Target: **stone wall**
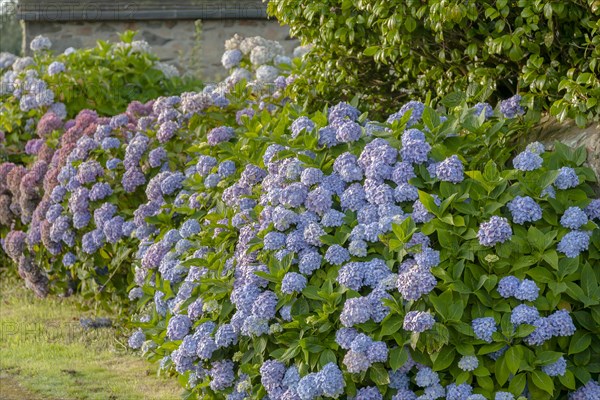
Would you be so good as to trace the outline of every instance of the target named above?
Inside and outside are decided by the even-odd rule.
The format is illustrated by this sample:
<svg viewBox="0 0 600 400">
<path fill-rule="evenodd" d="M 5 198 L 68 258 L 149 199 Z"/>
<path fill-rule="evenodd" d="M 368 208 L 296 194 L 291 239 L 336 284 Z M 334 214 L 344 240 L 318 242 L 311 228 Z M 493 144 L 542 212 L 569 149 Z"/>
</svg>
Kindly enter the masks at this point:
<svg viewBox="0 0 600 400">
<path fill-rule="evenodd" d="M 558 141 L 574 148 L 582 146 L 586 147 L 588 154 L 587 164 L 593 169 L 600 180 L 600 124 L 596 122 L 590 124 L 584 128 L 580 128 L 572 121 L 561 123 L 554 118 L 550 117 L 544 117 L 538 127 L 534 140 L 538 140 L 545 144 L 547 148 L 551 149 L 554 142 Z M 596 193 L 600 194 L 600 184 L 595 185 Z"/>
<path fill-rule="evenodd" d="M 299 43 L 289 37 L 289 28 L 280 26 L 276 20 L 254 19 L 217 19 L 200 21 L 200 35 L 196 34 L 196 20 L 151 20 L 129 21 L 73 21 L 63 22 L 41 21 L 24 21 L 24 30 L 23 41 L 25 49 L 29 51 L 27 44 L 36 36 L 41 34 L 50 38 L 54 50 L 60 52 L 69 47 L 94 47 L 97 40 L 118 41 L 118 34 L 128 30 L 138 31 L 136 38 L 146 40 L 161 60 L 175 65 L 183 72 L 198 74 L 206 81 L 212 81 L 223 77 L 225 73 L 220 61 L 224 48 L 224 42 L 236 33 L 246 36 L 262 36 L 268 39 L 279 41 L 290 53 Z"/>
</svg>

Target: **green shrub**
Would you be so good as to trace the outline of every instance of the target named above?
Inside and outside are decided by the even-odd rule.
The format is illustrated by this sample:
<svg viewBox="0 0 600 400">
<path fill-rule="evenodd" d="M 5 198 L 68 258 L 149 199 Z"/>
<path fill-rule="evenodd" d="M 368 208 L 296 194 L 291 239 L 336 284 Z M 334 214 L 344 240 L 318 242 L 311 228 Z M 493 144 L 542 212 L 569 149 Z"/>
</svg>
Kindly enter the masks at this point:
<svg viewBox="0 0 600 400">
<path fill-rule="evenodd" d="M 319 100 L 316 104 L 350 99 L 358 94 L 368 107 L 387 114 L 408 99 L 423 98 L 428 92 L 438 99 L 456 90 L 466 91 L 470 99 L 480 100 L 505 98 L 521 92 L 534 120 L 541 111 L 548 111 L 559 119 L 574 118 L 580 126 L 600 113 L 600 85 L 598 60 L 600 56 L 600 8 L 597 1 L 551 1 L 525 0 L 519 1 L 405 0 L 331 0 L 308 2 L 300 0 L 272 0 L 268 7 L 270 13 L 289 26 L 292 34 L 300 38 L 304 44 L 315 45 L 301 80 L 297 81 L 296 88 L 299 98 L 308 95 Z"/>
<path fill-rule="evenodd" d="M 28 163 L 33 157 L 23 151 L 28 140 L 34 137 L 37 123 L 48 111 L 65 120 L 73 118 L 83 109 L 92 109 L 101 115 L 114 115 L 125 110 L 128 104 L 134 101 L 145 102 L 163 95 L 177 94 L 201 86 L 200 82 L 191 78 L 181 79 L 175 67 L 159 62 L 145 41 L 134 41 L 135 32 L 130 31 L 120 35 L 121 43 L 110 43 L 99 41 L 95 48 L 70 50 L 56 56 L 49 48 L 50 42 L 44 43 L 38 37 L 32 41 L 34 48 L 38 40 L 42 47 L 33 52 L 33 56 L 16 59 L 0 66 L 2 76 L 0 91 L 0 129 L 6 138 L 4 142 L 0 141 L 0 148 L 4 147 L 0 160 L 21 163 Z"/>
<path fill-rule="evenodd" d="M 593 173 L 582 165 L 587 153 L 558 145 L 556 152 L 545 152 L 539 143 L 529 146 L 511 167 L 502 154 L 497 163 L 471 157 L 472 136 L 481 141 L 493 125 L 508 131 L 511 121 L 499 116 L 470 118 L 471 109 L 445 114 L 412 102 L 413 109 L 388 124 L 372 123 L 346 104 L 309 115 L 291 103 L 275 116 L 264 112 L 245 122 L 232 140 L 211 147 L 200 137 L 197 174 L 184 183 L 183 192 L 202 193 L 199 205 L 177 204 L 151 220 L 159 229 L 147 251 L 140 253 L 140 273 L 146 282 L 131 291 L 140 298 L 141 319 L 130 342 L 188 386 L 190 398 L 213 399 L 278 397 L 313 399 L 336 397 L 322 393 L 311 378 L 323 379 L 325 366 L 334 362 L 344 382 L 337 386 L 341 398 L 413 399 L 430 391 L 448 390 L 448 398 L 462 398 L 455 391 L 472 391 L 489 399 L 513 399 L 521 395 L 536 399 L 560 399 L 598 376 L 597 313 L 599 243 L 598 200 L 591 204 Z M 378 197 L 380 186 L 396 187 L 385 169 L 412 158 L 412 146 L 423 146 L 424 137 L 432 147 L 427 161 L 408 163 L 407 178 L 417 197 L 403 199 Z M 479 238 L 484 224 L 495 217 L 505 218 L 511 232 L 494 244 Z M 384 357 L 367 362 L 362 350 L 349 350 L 341 336 L 361 334 L 355 348 L 375 342 L 387 349 Z M 323 146 L 329 128 L 341 136 L 349 119 L 364 127 L 356 141 Z M 336 173 L 344 174 L 343 188 L 357 185 L 367 191 L 367 199 L 335 191 Z M 237 170 L 214 186 L 210 182 L 222 162 L 235 159 Z M 442 386 L 422 387 L 417 371 L 430 366 Z M 565 244 L 573 230 L 589 244 L 575 254 Z M 514 205 L 525 196 L 540 207 L 537 215 Z M 490 318 L 489 339 L 472 326 L 478 318 Z M 415 328 L 408 317 L 416 314 L 430 318 L 430 326 Z M 523 283 L 523 294 L 504 287 L 503 278 Z M 280 381 L 284 371 L 304 379 L 296 386 Z M 338 223 L 325 222 L 329 207 L 342 214 Z M 562 217 L 570 207 L 578 208 L 578 223 Z M 556 179 L 562 166 L 574 174 L 568 179 Z M 321 233 L 311 238 L 307 225 L 312 221 Z M 528 172 L 522 158 L 540 162 Z M 529 314 L 528 324 L 517 320 L 524 308 Z M 340 246 L 350 252 L 339 260 Z M 478 365 L 471 370 L 466 364 L 476 359 Z M 217 161 L 201 169 L 212 156 Z M 309 254 L 314 262 L 303 264 Z M 353 163 L 348 153 L 360 158 Z"/>
</svg>

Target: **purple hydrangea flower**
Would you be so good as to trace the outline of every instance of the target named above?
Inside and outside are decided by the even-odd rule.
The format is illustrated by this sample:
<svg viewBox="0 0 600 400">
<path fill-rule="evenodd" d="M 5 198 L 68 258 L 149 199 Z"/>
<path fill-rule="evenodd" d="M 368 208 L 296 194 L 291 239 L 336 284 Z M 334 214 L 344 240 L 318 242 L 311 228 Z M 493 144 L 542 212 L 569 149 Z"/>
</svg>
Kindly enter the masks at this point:
<svg viewBox="0 0 600 400">
<path fill-rule="evenodd" d="M 207 141 L 210 146 L 215 146 L 220 143 L 227 141 L 233 138 L 235 135 L 234 129 L 228 126 L 221 126 L 212 129 L 207 135 Z"/>
</svg>

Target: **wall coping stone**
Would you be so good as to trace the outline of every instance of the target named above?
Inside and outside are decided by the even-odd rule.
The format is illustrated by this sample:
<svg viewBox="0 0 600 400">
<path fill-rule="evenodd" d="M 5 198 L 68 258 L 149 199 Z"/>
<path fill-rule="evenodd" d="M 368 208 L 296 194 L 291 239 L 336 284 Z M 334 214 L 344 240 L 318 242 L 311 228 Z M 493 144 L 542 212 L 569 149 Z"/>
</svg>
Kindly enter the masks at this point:
<svg viewBox="0 0 600 400">
<path fill-rule="evenodd" d="M 174 20 L 183 19 L 267 19 L 266 4 L 261 0 L 189 0 L 161 1 L 157 0 L 129 1 L 118 0 L 114 1 L 100 0 L 77 1 L 69 0 L 55 1 L 33 0 L 22 0 L 18 2 L 17 14 L 18 18 L 25 21 L 103 21 L 149 20 L 156 19 L 161 20 L 170 19 Z"/>
</svg>

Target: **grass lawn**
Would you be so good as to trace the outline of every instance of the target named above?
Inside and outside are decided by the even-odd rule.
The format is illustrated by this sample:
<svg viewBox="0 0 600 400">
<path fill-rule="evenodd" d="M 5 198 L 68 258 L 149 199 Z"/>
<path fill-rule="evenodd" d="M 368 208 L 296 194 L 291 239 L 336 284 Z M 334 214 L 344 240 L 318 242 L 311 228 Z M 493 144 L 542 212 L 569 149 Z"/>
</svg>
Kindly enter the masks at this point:
<svg viewBox="0 0 600 400">
<path fill-rule="evenodd" d="M 116 328 L 106 328 L 87 330 L 79 325 L 79 317 L 96 317 L 90 312 L 80 311 L 74 298 L 56 298 L 38 299 L 24 287 L 23 282 L 0 271 L 0 399 L 5 400 L 94 400 L 178 399 L 182 391 L 175 380 L 157 377 L 154 366 L 126 349 L 125 337 L 119 338 Z"/>
</svg>

